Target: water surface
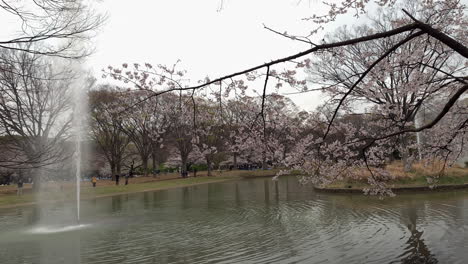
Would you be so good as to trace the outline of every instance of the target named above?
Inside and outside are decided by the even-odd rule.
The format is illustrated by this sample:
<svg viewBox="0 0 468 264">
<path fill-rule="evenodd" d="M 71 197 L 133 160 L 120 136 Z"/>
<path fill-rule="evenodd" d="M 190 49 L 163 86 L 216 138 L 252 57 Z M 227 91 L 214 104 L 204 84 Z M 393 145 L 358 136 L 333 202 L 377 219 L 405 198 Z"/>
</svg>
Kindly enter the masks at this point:
<svg viewBox="0 0 468 264">
<path fill-rule="evenodd" d="M 310 186 L 300 186 L 295 177 L 285 177 L 276 182 L 263 178 L 209 184 L 169 190 L 101 198 L 82 202 L 80 225 L 63 226 L 63 222 L 72 222 L 73 205 L 65 203 L 49 206 L 40 210 L 36 207 L 25 207 L 0 210 L 0 263 L 41 263 L 45 264 L 62 263 L 140 263 L 468 263 L 468 191 L 432 193 L 404 194 L 383 200 L 373 197 L 348 194 L 344 195 L 315 193 Z M 38 214 L 48 221 L 38 222 Z"/>
</svg>

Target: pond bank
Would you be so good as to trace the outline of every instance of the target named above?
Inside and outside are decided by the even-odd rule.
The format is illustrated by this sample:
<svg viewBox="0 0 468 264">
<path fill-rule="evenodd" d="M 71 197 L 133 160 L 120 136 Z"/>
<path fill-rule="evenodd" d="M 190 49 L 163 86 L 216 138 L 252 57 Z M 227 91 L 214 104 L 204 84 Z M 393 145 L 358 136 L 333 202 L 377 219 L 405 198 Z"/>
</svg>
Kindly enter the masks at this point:
<svg viewBox="0 0 468 264">
<path fill-rule="evenodd" d="M 440 175 L 440 167 L 429 166 L 425 167 L 420 164 L 415 165 L 412 171 L 408 172 L 404 172 L 403 167 L 398 163 L 387 166 L 386 170 L 392 174 L 393 178 L 386 182 L 386 186 L 395 193 L 406 192 L 433 191 L 439 191 L 463 189 L 468 188 L 468 168 L 453 167 L 446 169 L 444 174 Z M 325 186 L 316 186 L 314 189 L 319 192 L 340 193 L 363 193 L 363 189 L 371 188 L 366 179 L 371 175 L 366 175 L 367 171 L 363 170 L 362 172 L 363 177 L 356 179 L 350 178 L 341 180 Z"/>
<path fill-rule="evenodd" d="M 468 184 L 443 184 L 445 185 L 425 186 L 410 186 L 390 187 L 391 191 L 395 193 L 407 192 L 428 191 L 446 191 L 453 190 L 464 189 L 468 188 Z M 324 187 L 314 187 L 314 190 L 318 192 L 331 193 L 357 193 L 362 194 L 365 187 L 361 187 L 357 188 L 356 187 L 346 188 Z"/>
<path fill-rule="evenodd" d="M 233 176 L 213 176 L 209 177 L 205 176 L 203 177 L 194 177 L 182 179 L 182 178 L 164 180 L 140 183 L 135 183 L 124 186 L 122 181 L 120 185 L 111 185 L 97 186 L 96 188 L 86 187 L 81 188 L 81 196 L 83 200 L 120 195 L 135 193 L 147 192 L 171 189 L 198 185 L 240 179 L 239 177 Z M 36 204 L 34 194 L 29 193 L 22 196 L 16 196 L 16 194 L 8 194 L 0 195 L 0 208 L 9 208 L 21 206 L 28 206 Z M 63 201 L 63 200 L 72 201 L 76 192 L 68 192 L 70 193 L 57 195 L 51 194 L 44 199 L 48 202 Z"/>
</svg>

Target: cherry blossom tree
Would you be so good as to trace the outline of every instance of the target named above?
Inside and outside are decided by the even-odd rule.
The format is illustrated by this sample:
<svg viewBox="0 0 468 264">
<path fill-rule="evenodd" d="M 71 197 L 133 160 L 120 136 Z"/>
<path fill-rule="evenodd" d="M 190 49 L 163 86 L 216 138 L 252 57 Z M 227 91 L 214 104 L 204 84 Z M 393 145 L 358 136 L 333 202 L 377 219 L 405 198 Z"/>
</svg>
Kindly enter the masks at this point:
<svg viewBox="0 0 468 264">
<path fill-rule="evenodd" d="M 166 160 L 168 156 L 167 149 L 169 135 L 171 131 L 171 109 L 173 106 L 171 96 L 164 95 L 151 99 L 148 103 L 153 105 L 151 115 L 150 130 L 152 135 L 151 138 L 151 150 L 152 164 L 154 170 L 162 163 Z"/>
<path fill-rule="evenodd" d="M 216 104 L 207 100 L 200 101 L 197 105 L 196 121 L 194 131 L 195 136 L 192 141 L 194 145 L 204 158 L 208 168 L 208 176 L 212 176 L 213 163 L 217 154 L 225 150 L 225 127 L 222 123 L 222 115 Z"/>
<path fill-rule="evenodd" d="M 225 128 L 227 132 L 225 139 L 227 144 L 227 151 L 231 153 L 233 166 L 234 168 L 238 168 L 238 159 L 241 153 L 245 152 L 245 148 L 243 146 L 241 136 L 244 126 L 251 125 L 255 118 L 255 114 L 258 110 L 254 101 L 254 98 L 246 96 L 243 96 L 238 98 L 227 100 L 222 110 L 222 117 Z"/>
<path fill-rule="evenodd" d="M 181 172 L 183 173 L 187 172 L 188 167 L 189 157 L 193 150 L 194 126 L 194 106 L 192 101 L 190 97 L 178 96 L 173 94 L 172 97 L 173 103 L 175 103 L 171 109 L 169 114 L 171 123 L 170 132 L 171 133 L 170 140 L 175 147 L 180 158 L 181 162 Z"/>
<path fill-rule="evenodd" d="M 381 119 L 391 121 L 382 127 L 383 131 L 391 127 L 398 127 L 402 129 L 413 124 L 418 111 L 426 104 L 446 91 L 444 88 L 453 84 L 453 78 L 449 77 L 459 75 L 466 71 L 466 67 L 459 56 L 455 52 L 444 45 L 430 38 L 420 38 L 402 46 L 378 65 L 353 90 L 347 98 L 348 104 L 362 103 L 376 106 L 374 111 Z M 371 61 L 376 59 L 380 54 L 402 40 L 406 36 L 402 35 L 338 48 L 317 55 L 312 64 L 310 71 L 316 82 L 327 87 L 324 91 L 333 99 L 343 97 L 352 86 L 361 73 L 365 71 Z M 345 27 L 341 28 L 331 37 L 329 41 L 341 41 L 377 31 L 384 31 L 399 23 L 409 23 L 408 18 L 400 14 L 397 7 L 379 11 L 376 17 L 372 17 L 370 24 L 358 26 L 351 30 Z M 405 6 L 408 10 L 424 10 L 420 14 L 424 20 L 438 21 L 445 29 L 454 31 L 457 26 L 448 19 L 459 14 L 459 10 L 453 9 L 435 13 L 424 9 L 422 5 L 415 2 L 407 2 Z M 398 147 L 406 171 L 411 170 L 411 135 L 405 134 L 399 136 Z"/>
<path fill-rule="evenodd" d="M 148 172 L 148 162 L 151 155 L 155 156 L 157 150 L 163 148 L 163 138 L 170 124 L 168 113 L 168 103 L 163 101 L 167 98 L 162 96 L 160 97 L 155 97 L 141 104 L 137 107 L 133 107 L 122 113 L 122 122 L 120 123 L 122 131 L 126 134 L 137 150 L 142 162 L 142 168 L 146 176 Z M 148 91 L 132 91 L 124 94 L 123 106 L 126 107 L 147 96 Z M 153 165 L 156 157 L 153 157 Z"/>
</svg>

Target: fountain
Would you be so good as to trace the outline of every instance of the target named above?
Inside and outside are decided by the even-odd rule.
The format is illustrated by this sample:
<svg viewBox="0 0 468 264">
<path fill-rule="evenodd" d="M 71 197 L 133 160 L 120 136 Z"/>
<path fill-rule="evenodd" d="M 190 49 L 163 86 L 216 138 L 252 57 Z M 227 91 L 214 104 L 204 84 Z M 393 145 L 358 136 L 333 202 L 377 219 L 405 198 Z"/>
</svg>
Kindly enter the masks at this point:
<svg viewBox="0 0 468 264">
<path fill-rule="evenodd" d="M 80 80 L 76 82 L 73 88 L 74 101 L 73 116 L 73 129 L 75 144 L 75 156 L 74 160 L 75 164 L 75 171 L 76 193 L 76 221 L 79 226 L 80 224 L 80 198 L 82 166 L 82 158 L 83 154 L 82 147 L 84 137 L 84 133 L 86 133 L 87 123 L 87 105 L 86 90 L 83 84 L 84 84 L 83 78 L 79 78 Z"/>
<path fill-rule="evenodd" d="M 84 133 L 86 133 L 87 123 L 87 115 L 86 111 L 87 107 L 86 89 L 84 88 L 82 74 L 80 74 L 74 81 L 70 89 L 70 112 L 66 113 L 69 119 L 71 113 L 72 135 L 72 144 L 74 151 L 68 162 L 68 167 L 70 171 L 70 176 L 69 181 L 76 184 L 74 184 L 76 204 L 70 203 L 70 197 L 66 187 L 67 183 L 50 178 L 49 177 L 46 186 L 42 187 L 36 195 L 37 204 L 31 219 L 32 228 L 27 230 L 27 233 L 40 234 L 66 232 L 80 229 L 89 225 L 80 223 L 81 208 L 80 203 L 80 194 L 82 169 L 84 163 L 82 159 L 85 151 L 83 148 Z M 36 173 L 40 173 L 47 176 L 46 172 L 51 171 L 47 166 L 36 169 Z M 49 195 L 54 197 L 52 199 L 56 201 L 51 203 Z"/>
<path fill-rule="evenodd" d="M 80 221 L 80 200 L 81 166 L 82 153 L 81 152 L 82 137 L 84 120 L 83 115 L 84 117 L 83 97 L 82 93 L 79 88 L 74 88 L 76 97 L 75 106 L 73 112 L 73 129 L 75 136 L 75 167 L 76 189 L 76 209 L 77 207 L 76 215 L 77 225 Z"/>
</svg>

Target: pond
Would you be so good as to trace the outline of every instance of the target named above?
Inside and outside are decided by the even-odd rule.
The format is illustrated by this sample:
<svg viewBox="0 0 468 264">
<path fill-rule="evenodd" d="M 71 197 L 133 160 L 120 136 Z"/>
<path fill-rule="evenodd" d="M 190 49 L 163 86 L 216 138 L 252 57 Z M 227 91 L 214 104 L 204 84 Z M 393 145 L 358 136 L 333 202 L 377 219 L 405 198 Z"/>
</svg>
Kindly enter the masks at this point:
<svg viewBox="0 0 468 264">
<path fill-rule="evenodd" d="M 468 191 L 409 194 L 404 194 L 382 200 L 361 195 L 315 193 L 311 186 L 300 186 L 295 177 L 283 177 L 277 183 L 268 178 L 260 178 L 202 185 L 183 188 L 101 198 L 83 201 L 80 226 L 68 227 L 46 226 L 37 226 L 37 207 L 22 207 L 0 210 L 0 263 L 41 263 L 45 264 L 62 263 L 294 263 L 468 263 Z M 56 204 L 44 209 L 49 219 L 60 219 L 60 215 L 68 215 L 72 204 Z"/>
</svg>

